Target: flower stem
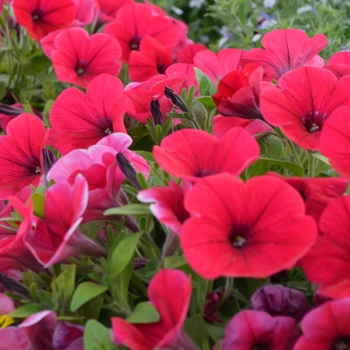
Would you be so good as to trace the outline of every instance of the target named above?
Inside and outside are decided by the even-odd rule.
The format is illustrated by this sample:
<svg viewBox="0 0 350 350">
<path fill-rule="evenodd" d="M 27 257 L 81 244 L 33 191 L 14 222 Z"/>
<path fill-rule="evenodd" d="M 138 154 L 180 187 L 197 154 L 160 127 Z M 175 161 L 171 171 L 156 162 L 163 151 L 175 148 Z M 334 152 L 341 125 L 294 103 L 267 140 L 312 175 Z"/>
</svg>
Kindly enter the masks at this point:
<svg viewBox="0 0 350 350">
<path fill-rule="evenodd" d="M 223 306 L 229 297 L 231 293 L 233 286 L 234 279 L 230 277 L 227 277 L 226 280 L 226 284 L 224 293 L 220 301 L 217 306 L 217 310 L 220 310 Z"/>
</svg>

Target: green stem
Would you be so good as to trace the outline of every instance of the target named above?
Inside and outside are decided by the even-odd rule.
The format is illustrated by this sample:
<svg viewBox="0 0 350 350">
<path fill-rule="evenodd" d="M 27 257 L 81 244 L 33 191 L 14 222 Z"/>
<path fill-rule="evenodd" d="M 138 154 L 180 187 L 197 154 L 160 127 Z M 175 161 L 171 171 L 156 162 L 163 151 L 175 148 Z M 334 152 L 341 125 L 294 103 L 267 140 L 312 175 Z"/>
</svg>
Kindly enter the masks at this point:
<svg viewBox="0 0 350 350">
<path fill-rule="evenodd" d="M 302 165 L 299 157 L 295 148 L 295 144 L 291 141 L 290 140 L 286 140 L 290 150 L 293 156 L 293 157 L 298 165 L 301 167 L 302 167 Z"/>
<path fill-rule="evenodd" d="M 220 310 L 223 306 L 229 297 L 231 293 L 231 291 L 233 287 L 234 279 L 230 277 L 227 277 L 226 280 L 225 292 L 224 293 L 219 303 L 218 302 L 217 310 Z"/>
<path fill-rule="evenodd" d="M 210 293 L 211 292 L 212 292 L 213 285 L 213 281 L 215 280 L 207 280 L 207 286 L 206 291 Z"/>
<path fill-rule="evenodd" d="M 315 166 L 314 161 L 314 157 L 311 155 L 314 154 L 310 151 L 307 151 L 309 159 L 309 164 L 308 175 L 309 177 L 313 177 L 314 175 L 314 168 L 315 170 L 314 164 Z"/>
</svg>

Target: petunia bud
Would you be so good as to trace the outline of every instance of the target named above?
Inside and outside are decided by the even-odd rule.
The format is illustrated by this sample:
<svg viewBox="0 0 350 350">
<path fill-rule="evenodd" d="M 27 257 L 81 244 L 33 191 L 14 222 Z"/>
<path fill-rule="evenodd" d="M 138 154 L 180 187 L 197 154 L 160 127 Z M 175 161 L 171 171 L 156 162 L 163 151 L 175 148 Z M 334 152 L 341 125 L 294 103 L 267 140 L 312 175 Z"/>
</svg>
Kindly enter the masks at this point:
<svg viewBox="0 0 350 350">
<path fill-rule="evenodd" d="M 164 92 L 165 96 L 170 99 L 174 105 L 178 107 L 184 112 L 189 112 L 189 110 L 186 104 L 182 98 L 171 89 L 170 88 L 166 86 Z"/>
<path fill-rule="evenodd" d="M 125 176 L 134 184 L 136 188 L 140 190 L 142 189 L 137 179 L 137 173 L 127 158 L 120 152 L 118 152 L 116 156 L 117 162 L 119 167 Z"/>
<path fill-rule="evenodd" d="M 251 309 L 259 311 L 264 311 L 273 316 L 288 316 L 292 317 L 298 321 L 300 321 L 304 315 L 308 312 L 308 303 L 305 294 L 297 290 L 278 285 L 266 285 L 256 291 L 251 298 Z"/>
<path fill-rule="evenodd" d="M 162 114 L 160 110 L 160 105 L 158 100 L 152 100 L 150 103 L 150 108 L 153 119 L 155 125 L 159 125 L 162 126 L 163 124 L 163 118 Z"/>
</svg>

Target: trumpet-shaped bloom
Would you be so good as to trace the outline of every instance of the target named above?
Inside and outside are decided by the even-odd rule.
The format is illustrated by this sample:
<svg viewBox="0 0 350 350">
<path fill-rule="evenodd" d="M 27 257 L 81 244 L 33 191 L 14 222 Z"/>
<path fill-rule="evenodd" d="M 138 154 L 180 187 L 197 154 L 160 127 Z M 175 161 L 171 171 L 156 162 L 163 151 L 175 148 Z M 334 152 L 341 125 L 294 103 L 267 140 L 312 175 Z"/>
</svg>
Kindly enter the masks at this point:
<svg viewBox="0 0 350 350">
<path fill-rule="evenodd" d="M 54 48 L 51 52 L 51 57 L 54 68 L 58 78 L 63 82 L 69 82 L 85 88 L 90 81 L 102 73 L 106 73 L 114 76 L 118 75 L 121 69 L 121 65 L 120 61 L 121 55 L 121 48 L 117 40 L 111 36 L 101 33 L 94 34 L 90 36 L 84 29 L 76 27 L 74 28 L 68 28 L 59 32 L 54 39 Z"/>
<path fill-rule="evenodd" d="M 88 196 L 88 190 L 87 183 L 82 175 L 77 175 L 72 186 L 66 182 L 57 183 L 47 189 L 45 197 L 44 212 L 44 220 L 34 216 L 29 212 L 27 207 L 16 198 L 12 198 L 11 202 L 14 206 L 24 218 L 24 225 L 28 228 L 23 237 L 24 244 L 44 267 L 49 267 L 69 257 L 84 254 L 95 257 L 100 257 L 106 252 L 88 237 L 79 232 L 78 227 L 82 221 L 87 204 Z M 69 204 L 70 210 L 66 211 Z M 27 221 L 32 224 L 28 225 Z"/>
<path fill-rule="evenodd" d="M 188 129 L 183 129 L 172 134 L 163 139 L 160 147 L 155 145 L 153 152 L 156 160 L 160 166 L 167 172 L 173 176 L 183 178 L 192 181 L 196 181 L 203 177 L 225 172 L 234 175 L 238 175 L 251 164 L 259 158 L 259 147 L 256 141 L 251 135 L 241 128 L 233 128 L 220 140 L 206 132 L 200 130 Z"/>
<path fill-rule="evenodd" d="M 325 123 L 320 139 L 320 150 L 322 154 L 329 158 L 330 163 L 339 174 L 350 179 L 350 122 L 349 124 L 350 116 L 350 108 L 343 106 L 335 109 Z"/>
<path fill-rule="evenodd" d="M 270 176 L 253 177 L 244 184 L 242 180 L 226 173 L 201 179 L 187 194 L 185 198 L 185 208 L 190 212 L 191 216 L 184 224 L 181 233 L 181 245 L 185 256 L 191 267 L 200 275 L 208 279 L 216 278 L 220 276 L 245 277 L 265 278 L 284 269 L 290 269 L 309 250 L 316 240 L 317 236 L 317 228 L 314 219 L 305 215 L 305 205 L 297 191 L 281 180 Z"/>
<path fill-rule="evenodd" d="M 150 209 L 155 217 L 163 224 L 171 229 L 176 234 L 180 235 L 183 222 L 189 217 L 189 214 L 184 207 L 184 203 L 185 189 L 171 180 L 168 187 L 155 187 L 145 190 L 140 191 L 137 196 L 139 201 L 148 203 L 151 202 L 156 202 L 150 205 Z"/>
<path fill-rule="evenodd" d="M 59 0 L 61 1 L 43 0 L 30 1 L 26 0 L 14 0 L 13 5 L 16 18 L 19 24 L 24 26 L 27 30 L 31 37 L 38 41 L 51 32 L 57 29 L 70 26 L 75 18 L 76 12 L 76 8 L 72 0 Z"/>
<path fill-rule="evenodd" d="M 6 130 L 8 136 L 0 136 L 0 166 L 1 170 L 0 185 L 0 198 L 5 199 L 12 194 L 17 194 L 24 186 L 32 184 L 34 186 L 38 186 L 40 178 L 43 173 L 43 166 L 42 151 L 45 147 L 49 129 L 45 129 L 44 125 L 40 119 L 28 113 L 23 113 L 8 123 Z"/>
<path fill-rule="evenodd" d="M 173 63 L 171 45 L 164 45 L 160 44 L 157 40 L 146 34 L 142 39 L 140 45 L 139 51 L 135 50 L 131 52 L 129 62 L 129 73 L 131 81 L 141 82 L 145 81 L 155 75 L 160 74 L 164 74 L 167 68 Z"/>
<path fill-rule="evenodd" d="M 218 89 L 218 93 L 213 95 L 213 99 L 217 106 L 218 110 L 222 115 L 251 119 L 263 119 L 259 106 L 260 102 L 259 97 L 262 88 L 272 85 L 270 83 L 262 82 L 264 72 L 262 67 L 257 67 L 251 64 L 246 66 L 245 70 L 240 70 L 234 71 L 228 74 L 219 82 Z"/>
<path fill-rule="evenodd" d="M 64 90 L 57 98 L 52 107 L 50 114 L 50 122 L 52 126 L 49 139 L 51 144 L 56 148 L 64 155 L 73 150 L 79 148 L 87 148 L 95 144 L 104 137 L 114 132 L 126 132 L 124 124 L 124 116 L 126 108 L 125 101 L 122 97 L 123 89 L 123 83 L 117 78 L 107 74 L 101 74 L 88 84 L 86 95 L 77 88 L 69 88 Z"/>
<path fill-rule="evenodd" d="M 117 0 L 119 1 L 111 0 L 96 0 L 96 3 L 99 14 L 99 22 L 101 23 L 112 22 L 116 20 L 116 17 L 119 10 L 124 6 L 133 3 L 133 0 Z"/>
<path fill-rule="evenodd" d="M 350 229 L 350 197 L 344 196 L 336 199 L 326 207 L 319 221 L 320 234 L 317 242 L 313 248 L 301 259 L 300 263 L 304 270 L 309 280 L 320 285 L 317 293 L 334 298 L 350 297 L 350 279 L 348 278 L 350 271 L 350 239 L 349 235 Z"/>
<path fill-rule="evenodd" d="M 127 148 L 132 143 L 132 139 L 126 134 L 120 133 L 113 133 L 101 140 L 97 144 L 85 149 L 78 149 L 70 152 L 56 162 L 50 170 L 47 176 L 49 180 L 53 179 L 55 183 L 64 182 L 73 183 L 75 178 L 78 174 L 82 174 L 88 182 L 89 192 L 87 209 L 84 215 L 84 222 L 95 220 L 100 220 L 105 218 L 103 214 L 105 210 L 113 207 L 120 206 L 119 192 L 121 183 L 125 180 L 125 176 L 117 165 L 116 156 L 118 152 L 122 152 L 136 170 L 143 173 L 147 179 L 149 172 L 149 167 L 145 160 Z"/>
<path fill-rule="evenodd" d="M 223 49 L 216 54 L 213 52 L 208 50 L 202 51 L 196 54 L 193 59 L 194 64 L 196 68 L 198 68 L 216 83 L 219 77 L 221 79 L 227 74 L 240 68 L 240 62 L 244 51 L 239 49 Z"/>
<path fill-rule="evenodd" d="M 260 109 L 262 114 L 266 121 L 275 126 L 280 127 L 283 132 L 292 140 L 300 146 L 312 150 L 317 150 L 319 147 L 319 139 L 324 123 L 334 109 L 339 106 L 344 105 L 350 105 L 350 91 L 349 86 L 350 80 L 350 76 L 345 76 L 338 80 L 334 74 L 327 70 L 313 67 L 302 67 L 287 73 L 280 79 L 278 87 L 265 88 L 261 91 L 260 98 Z"/>
<path fill-rule="evenodd" d="M 164 92 L 165 87 L 168 86 L 172 88 L 176 93 L 179 93 L 184 85 L 185 81 L 183 77 L 169 78 L 163 75 L 158 75 L 140 84 L 130 84 L 125 90 L 125 95 L 128 97 L 127 114 L 142 123 L 146 123 L 147 119 L 152 119 L 150 108 L 151 101 L 158 99 L 160 105 L 160 109 L 164 118 L 166 118 L 166 113 L 171 111 L 172 103 L 169 99 L 165 97 Z"/>
<path fill-rule="evenodd" d="M 259 63 L 265 67 L 265 73 L 268 77 L 278 79 L 288 71 L 307 65 L 322 67 L 324 63 L 320 57 L 316 56 L 327 44 L 327 40 L 324 34 L 318 34 L 310 39 L 304 31 L 297 29 L 278 29 L 265 34 L 262 40 L 262 45 L 264 49 L 259 48 L 250 50 L 244 54 L 242 59 L 243 63 Z"/>
<path fill-rule="evenodd" d="M 122 49 L 122 61 L 128 63 L 131 51 L 135 50 L 139 50 L 141 40 L 146 34 L 156 39 L 161 45 L 169 45 L 173 48 L 178 42 L 179 38 L 176 26 L 171 19 L 158 15 L 154 15 L 150 7 L 144 4 L 138 3 L 132 3 L 132 4 L 124 6 L 118 11 L 116 21 L 108 24 L 104 30 L 104 32 L 113 36 L 119 41 Z"/>
<path fill-rule="evenodd" d="M 177 349 L 196 350 L 195 346 L 187 337 L 182 329 L 187 313 L 190 301 L 192 289 L 190 279 L 185 273 L 179 270 L 170 270 L 162 269 L 151 281 L 148 288 L 148 293 L 150 302 L 157 310 L 160 315 L 160 319 L 157 323 L 141 324 L 130 324 L 126 321 L 120 318 L 112 317 L 112 332 L 115 344 L 122 344 L 134 350 L 152 350 L 156 348 L 167 349 Z"/>
<path fill-rule="evenodd" d="M 305 178 L 295 177 L 285 178 L 274 172 L 269 172 L 265 175 L 276 176 L 284 180 L 296 189 L 304 200 L 306 207 L 306 214 L 312 216 L 318 221 L 325 208 L 335 199 L 343 195 L 348 186 L 348 180 L 341 178 Z"/>
<path fill-rule="evenodd" d="M 308 313 L 303 319 L 301 323 L 301 327 L 304 335 L 299 339 L 295 345 L 294 350 L 302 350 L 306 349 L 311 350 L 322 350 L 335 349 L 333 350 L 347 349 L 350 344 L 350 330 L 349 326 L 350 322 L 350 298 L 340 300 L 330 301 L 315 309 Z"/>
<path fill-rule="evenodd" d="M 225 337 L 222 343 L 221 350 L 245 350 L 258 349 L 281 350 L 291 350 L 295 342 L 301 336 L 296 322 L 293 318 L 281 316 L 273 317 L 266 312 L 249 310 L 244 310 L 235 315 L 225 328 Z"/>
</svg>

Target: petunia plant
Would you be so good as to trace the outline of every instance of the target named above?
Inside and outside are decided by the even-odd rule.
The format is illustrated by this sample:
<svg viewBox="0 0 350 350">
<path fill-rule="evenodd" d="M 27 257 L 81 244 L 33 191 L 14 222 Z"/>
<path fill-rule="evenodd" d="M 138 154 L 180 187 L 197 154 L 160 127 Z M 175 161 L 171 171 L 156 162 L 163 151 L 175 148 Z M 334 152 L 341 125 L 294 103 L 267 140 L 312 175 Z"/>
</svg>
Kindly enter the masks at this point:
<svg viewBox="0 0 350 350">
<path fill-rule="evenodd" d="M 278 6 L 257 1 L 246 16 L 251 20 L 244 25 L 246 2 L 235 2 L 237 37 L 221 42 L 220 46 L 242 40 L 239 44 L 223 49 L 205 40 L 193 42 L 193 23 L 187 24 L 188 12 L 179 18 L 181 2 L 174 1 L 179 7 L 161 7 L 149 1 L 66 0 L 61 2 L 45 0 L 1 1 L 0 81 L 0 350 L 165 349 L 183 350 L 320 349 L 348 349 L 350 342 L 348 322 L 350 289 L 349 252 L 350 208 L 348 184 L 350 173 L 350 53 L 336 50 L 329 54 L 328 33 L 308 33 L 288 25 L 266 31 L 267 12 L 259 25 L 254 15 L 261 6 Z M 223 13 L 224 5 L 218 0 L 217 14 Z M 201 2 L 191 1 L 188 5 L 192 10 Z"/>
</svg>

